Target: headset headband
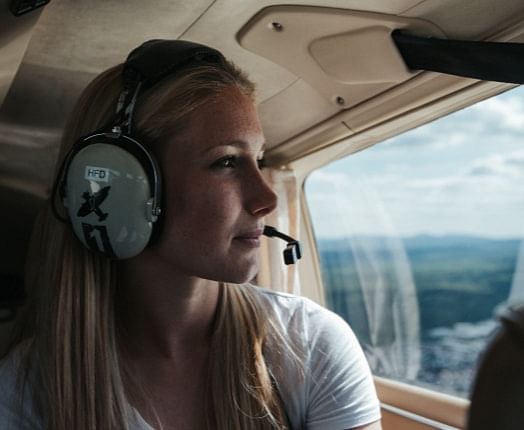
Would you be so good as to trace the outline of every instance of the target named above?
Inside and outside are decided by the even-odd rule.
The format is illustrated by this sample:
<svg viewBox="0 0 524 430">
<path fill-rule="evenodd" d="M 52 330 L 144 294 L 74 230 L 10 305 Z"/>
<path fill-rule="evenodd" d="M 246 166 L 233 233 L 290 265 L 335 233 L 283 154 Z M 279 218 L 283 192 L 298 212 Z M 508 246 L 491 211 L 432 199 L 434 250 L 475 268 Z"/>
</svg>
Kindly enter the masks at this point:
<svg viewBox="0 0 524 430">
<path fill-rule="evenodd" d="M 192 42 L 179 40 L 150 40 L 137 47 L 128 56 L 124 68 L 124 77 L 131 73 L 135 73 L 139 75 L 143 83 L 142 87 L 146 89 L 153 85 L 166 76 L 181 68 L 186 63 L 193 61 L 200 61 L 215 62 L 224 61 L 223 55 L 218 51 L 212 48 Z"/>
<path fill-rule="evenodd" d="M 148 41 L 133 50 L 128 56 L 124 65 L 123 75 L 124 87 L 119 99 L 116 111 L 117 115 L 116 124 L 112 126 L 122 126 L 126 128 L 126 134 L 132 134 L 132 120 L 134 108 L 139 93 L 153 86 L 164 78 L 175 72 L 185 65 L 194 62 L 200 62 L 217 63 L 225 60 L 220 52 L 212 48 L 192 42 L 177 40 L 163 40 L 157 39 Z"/>
</svg>

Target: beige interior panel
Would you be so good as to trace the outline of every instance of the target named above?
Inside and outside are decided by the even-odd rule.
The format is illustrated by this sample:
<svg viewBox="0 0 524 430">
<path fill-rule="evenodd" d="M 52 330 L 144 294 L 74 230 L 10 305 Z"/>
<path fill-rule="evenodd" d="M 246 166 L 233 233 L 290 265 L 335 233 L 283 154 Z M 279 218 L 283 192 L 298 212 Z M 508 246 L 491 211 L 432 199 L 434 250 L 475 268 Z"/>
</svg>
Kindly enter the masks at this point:
<svg viewBox="0 0 524 430">
<path fill-rule="evenodd" d="M 258 0 L 254 1 L 238 0 L 221 0 L 215 2 L 181 37 L 222 48 L 231 59 L 240 65 L 258 85 L 258 100 L 262 101 L 274 96 L 293 83 L 299 75 L 292 73 L 283 66 L 242 48 L 233 37 L 247 22 L 261 10 L 268 7 L 273 7 L 282 3 L 274 0 Z M 389 14 L 399 14 L 417 4 L 420 0 L 360 0 L 324 0 L 320 3 L 325 7 L 358 10 L 364 10 Z M 308 6 L 317 6 L 320 2 L 313 0 L 287 0 L 285 5 Z"/>
<path fill-rule="evenodd" d="M 276 146 L 276 144 L 287 140 L 293 137 L 297 131 L 297 127 L 303 130 L 310 128 L 312 124 L 316 124 L 332 116 L 338 112 L 337 108 L 328 102 L 312 87 L 306 82 L 300 79 L 298 79 L 282 91 L 270 98 L 265 100 L 259 104 L 258 109 L 265 134 L 267 145 L 270 148 Z"/>
<path fill-rule="evenodd" d="M 309 47 L 310 54 L 324 72 L 336 81 L 352 85 L 370 83 L 375 84 L 400 82 L 410 78 L 415 74 L 406 68 L 405 64 L 398 51 L 391 44 L 391 28 L 386 26 L 363 27 L 343 34 L 325 37 L 312 41 Z M 379 55 L 369 55 L 371 46 Z"/>
<path fill-rule="evenodd" d="M 366 130 L 413 110 L 417 108 L 475 83 L 475 80 L 446 75 L 441 75 L 429 72 L 425 72 L 412 79 L 409 83 L 395 87 L 390 91 L 380 96 L 365 102 L 353 109 L 341 115 L 341 119 L 349 128 L 355 132 Z"/>
<path fill-rule="evenodd" d="M 1 106 L 21 63 L 30 40 L 33 30 L 42 10 L 38 10 L 31 13 L 16 17 L 9 11 L 8 6 L 10 2 L 6 0 L 0 1 L 0 106 Z"/>
<path fill-rule="evenodd" d="M 157 38 L 177 38 L 212 4 L 214 0 L 194 0 L 187 2 L 180 0 L 155 0 L 154 7 L 145 7 L 142 0 L 111 1 L 103 0 L 53 0 L 46 6 L 30 43 L 25 61 L 60 69 L 80 71 L 90 73 L 97 73 L 124 60 L 129 51 L 145 40 Z"/>
<path fill-rule="evenodd" d="M 451 426 L 458 428 L 464 428 L 466 424 L 466 416 L 470 401 L 452 396 L 383 378 L 375 377 L 375 384 L 379 398 L 381 402 L 395 407 L 402 410 Z"/>
<path fill-rule="evenodd" d="M 449 427 L 437 426 L 436 425 L 426 424 L 423 423 L 384 409 L 381 410 L 382 416 L 382 429 L 385 430 L 446 430 L 453 430 Z"/>
<path fill-rule="evenodd" d="M 434 427 L 429 427 L 420 423 L 414 422 L 406 418 L 393 413 L 388 411 L 382 410 L 382 429 L 385 430 L 435 430 Z"/>
<path fill-rule="evenodd" d="M 239 42 L 243 47 L 284 67 L 311 84 L 331 103 L 341 109 L 345 109 L 385 90 L 395 84 L 405 80 L 411 76 L 396 53 L 396 48 L 390 36 L 392 30 L 398 28 L 407 28 L 420 35 L 432 35 L 442 37 L 442 32 L 435 26 L 428 22 L 416 19 L 407 19 L 394 16 L 328 8 L 291 6 L 277 6 L 264 9 L 242 28 L 237 37 Z M 364 43 L 366 47 L 373 46 L 373 50 L 368 49 L 365 58 L 353 56 L 353 49 L 357 49 L 359 54 L 365 53 Z M 372 69 L 387 70 L 385 74 L 379 71 L 369 74 Z M 385 78 L 391 68 L 393 74 Z"/>
<path fill-rule="evenodd" d="M 300 218 L 299 235 L 302 246 L 307 246 L 304 250 L 300 264 L 298 268 L 300 283 L 300 294 L 326 307 L 324 290 L 322 280 L 322 275 L 320 266 L 318 262 L 320 261 L 319 252 L 316 246 L 310 246 L 315 244 L 315 238 L 303 187 L 299 195 L 300 201 Z"/>
<path fill-rule="evenodd" d="M 382 129 L 373 129 L 378 125 L 391 121 L 438 99 L 472 85 L 476 81 L 431 73 L 423 73 L 403 84 L 381 95 L 371 99 L 350 110 L 343 111 L 306 132 L 299 135 L 268 151 L 267 158 L 276 164 L 294 162 L 300 158 L 355 135 L 355 141 L 360 142 L 358 147 L 363 147 L 363 142 L 375 142 Z M 350 153 L 355 150 L 353 145 L 347 144 L 332 147 L 318 156 L 325 156 L 329 158 L 342 156 L 341 152 Z M 297 161 L 298 165 L 311 164 L 306 157 Z M 366 129 L 366 135 L 361 134 Z"/>
<path fill-rule="evenodd" d="M 345 139 L 355 133 L 340 120 L 339 115 L 324 122 L 316 127 L 312 128 L 309 132 L 303 133 L 297 138 L 291 139 L 284 144 L 271 149 L 266 152 L 266 158 L 271 165 L 279 165 L 286 164 L 290 161 L 305 156 L 309 153 L 319 151 L 323 147 L 327 147 L 334 143 Z M 322 141 L 322 146 L 318 145 Z"/>
<path fill-rule="evenodd" d="M 281 163 L 288 163 L 327 146 L 320 138 L 329 135 L 329 145 L 339 142 L 353 135 L 352 144 L 343 144 L 334 146 L 318 155 L 319 159 L 315 156 L 305 158 L 293 166 L 299 170 L 310 171 L 314 165 L 318 167 L 326 162 L 336 159 L 393 135 L 426 122 L 471 103 L 469 98 L 462 94 L 462 90 L 478 86 L 487 90 L 478 89 L 473 92 L 480 97 L 486 97 L 512 85 L 486 82 L 482 83 L 476 80 L 429 72 L 424 72 L 386 92 L 364 102 L 352 109 L 341 112 L 318 126 L 318 135 L 315 128 L 293 138 L 268 152 L 269 160 L 273 157 Z M 494 36 L 493 39 L 499 41 L 524 42 L 524 23 L 519 23 Z M 337 129 L 342 122 L 350 132 L 340 134 L 339 139 L 335 139 Z M 318 138 L 316 145 L 312 140 L 312 135 Z M 303 152 L 297 151 L 297 148 L 303 148 Z M 332 126 L 333 130 L 327 131 Z"/>
</svg>

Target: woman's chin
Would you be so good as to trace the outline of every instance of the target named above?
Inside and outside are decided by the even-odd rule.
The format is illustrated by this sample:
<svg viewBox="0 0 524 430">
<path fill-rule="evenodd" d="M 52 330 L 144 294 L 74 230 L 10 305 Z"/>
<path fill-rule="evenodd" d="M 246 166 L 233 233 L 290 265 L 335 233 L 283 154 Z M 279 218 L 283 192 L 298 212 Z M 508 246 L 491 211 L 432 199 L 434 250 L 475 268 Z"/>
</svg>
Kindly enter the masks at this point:
<svg viewBox="0 0 524 430">
<path fill-rule="evenodd" d="M 231 270 L 227 270 L 222 272 L 215 280 L 221 282 L 229 283 L 240 284 L 246 283 L 252 281 L 256 276 L 258 272 L 258 264 L 251 264 L 243 267 L 240 265 L 238 265 Z"/>
</svg>

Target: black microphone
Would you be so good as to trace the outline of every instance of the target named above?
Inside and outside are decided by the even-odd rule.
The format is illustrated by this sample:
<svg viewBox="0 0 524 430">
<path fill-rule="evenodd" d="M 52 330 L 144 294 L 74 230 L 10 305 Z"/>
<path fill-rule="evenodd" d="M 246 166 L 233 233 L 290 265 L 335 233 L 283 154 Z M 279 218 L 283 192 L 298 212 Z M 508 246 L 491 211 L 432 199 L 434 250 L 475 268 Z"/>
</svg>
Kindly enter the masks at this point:
<svg viewBox="0 0 524 430">
<path fill-rule="evenodd" d="M 281 239 L 287 242 L 287 245 L 283 252 L 284 261 L 286 265 L 294 264 L 302 257 L 301 251 L 301 247 L 299 242 L 291 237 L 284 234 L 280 232 L 273 227 L 266 225 L 263 230 L 263 234 L 268 237 L 276 237 Z"/>
</svg>

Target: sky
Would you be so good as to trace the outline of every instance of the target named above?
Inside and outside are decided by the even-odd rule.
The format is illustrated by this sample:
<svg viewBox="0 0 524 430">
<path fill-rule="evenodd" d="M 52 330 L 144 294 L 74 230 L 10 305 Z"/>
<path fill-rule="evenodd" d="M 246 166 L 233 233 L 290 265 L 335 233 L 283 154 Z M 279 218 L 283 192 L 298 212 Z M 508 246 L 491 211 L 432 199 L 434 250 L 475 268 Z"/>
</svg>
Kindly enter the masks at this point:
<svg viewBox="0 0 524 430">
<path fill-rule="evenodd" d="M 524 238 L 524 89 L 519 87 L 386 141 L 317 170 L 307 179 L 305 189 L 316 238 L 337 238 L 358 235 L 383 235 L 405 237 L 427 234 L 436 236 L 453 235 L 467 235 L 494 238 Z"/>
</svg>

